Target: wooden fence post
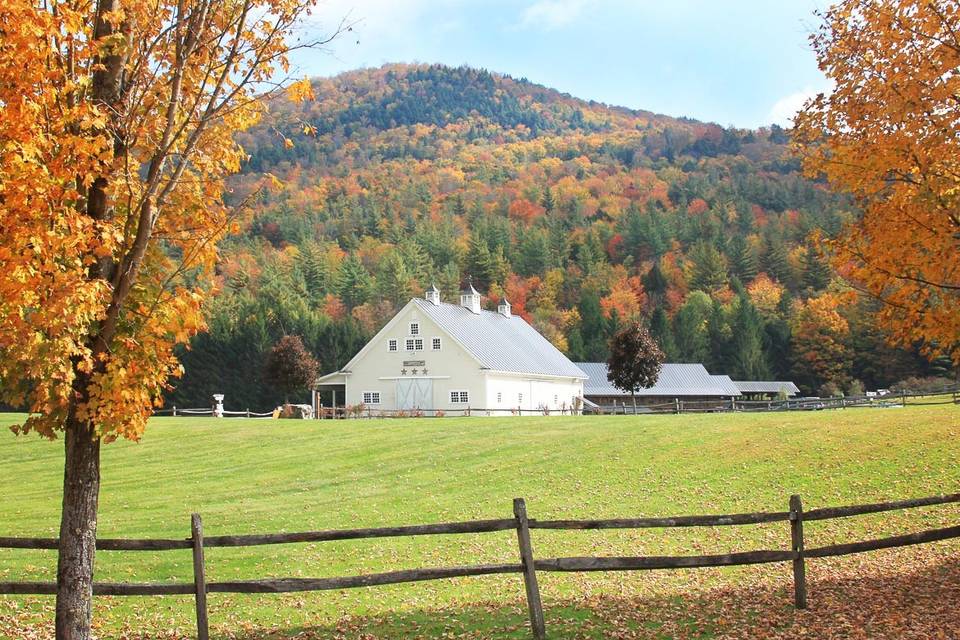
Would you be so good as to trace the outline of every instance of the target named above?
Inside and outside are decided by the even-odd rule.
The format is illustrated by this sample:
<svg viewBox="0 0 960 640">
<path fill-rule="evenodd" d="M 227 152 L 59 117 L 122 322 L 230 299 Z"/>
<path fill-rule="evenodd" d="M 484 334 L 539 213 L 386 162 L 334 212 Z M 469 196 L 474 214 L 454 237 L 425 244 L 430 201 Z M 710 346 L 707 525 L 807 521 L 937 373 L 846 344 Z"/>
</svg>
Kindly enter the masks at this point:
<svg viewBox="0 0 960 640">
<path fill-rule="evenodd" d="M 513 503 L 514 513 L 517 523 L 517 531 L 526 596 L 528 604 L 531 629 L 535 640 L 542 640 L 546 639 L 545 625 L 538 583 L 536 575 L 532 547 L 524 498 L 516 498 Z"/>
<path fill-rule="evenodd" d="M 209 640 L 208 618 L 206 594 L 205 565 L 204 555 L 202 522 L 199 514 L 193 513 L 191 519 L 193 550 L 193 560 L 197 624 L 197 634 L 198 640 Z"/>
<path fill-rule="evenodd" d="M 803 522 L 803 510 L 800 495 L 792 495 L 789 502 L 790 512 L 791 534 L 792 550 L 799 555 L 793 561 L 795 608 L 804 610 L 807 606 L 805 570 Z"/>
</svg>

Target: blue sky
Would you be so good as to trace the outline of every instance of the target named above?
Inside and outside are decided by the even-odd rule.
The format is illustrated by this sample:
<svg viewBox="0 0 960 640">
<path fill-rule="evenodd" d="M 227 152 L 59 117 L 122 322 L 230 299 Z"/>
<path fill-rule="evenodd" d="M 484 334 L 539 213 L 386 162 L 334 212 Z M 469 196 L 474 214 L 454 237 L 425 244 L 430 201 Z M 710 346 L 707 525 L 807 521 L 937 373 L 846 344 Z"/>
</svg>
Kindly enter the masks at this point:
<svg viewBox="0 0 960 640">
<path fill-rule="evenodd" d="M 326 53 L 310 51 L 295 58 L 298 75 L 325 76 L 360 67 L 374 67 L 389 62 L 466 64 L 529 79 L 585 99 L 743 127 L 754 127 L 775 122 L 785 125 L 806 97 L 828 87 L 806 40 L 818 23 L 812 12 L 827 5 L 825 0 L 321 0 L 312 18 L 311 30 L 327 28 L 345 16 L 355 23 L 353 31 L 333 42 Z"/>
</svg>

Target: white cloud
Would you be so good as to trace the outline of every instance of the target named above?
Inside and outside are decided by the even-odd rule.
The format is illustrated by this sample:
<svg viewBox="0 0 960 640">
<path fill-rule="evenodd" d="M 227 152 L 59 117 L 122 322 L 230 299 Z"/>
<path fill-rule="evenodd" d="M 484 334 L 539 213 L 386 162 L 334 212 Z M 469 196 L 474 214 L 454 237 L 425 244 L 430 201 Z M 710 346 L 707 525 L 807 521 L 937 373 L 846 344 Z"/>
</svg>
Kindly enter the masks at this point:
<svg viewBox="0 0 960 640">
<path fill-rule="evenodd" d="M 546 30 L 557 29 L 572 23 L 579 17 L 584 7 L 588 4 L 588 0 L 538 0 L 524 11 L 521 17 L 520 26 L 539 28 Z"/>
<path fill-rule="evenodd" d="M 767 118 L 768 122 L 775 123 L 782 126 L 791 127 L 795 116 L 807 100 L 815 96 L 819 91 L 810 87 L 805 87 L 803 90 L 797 91 L 781 98 L 772 106 Z"/>
</svg>

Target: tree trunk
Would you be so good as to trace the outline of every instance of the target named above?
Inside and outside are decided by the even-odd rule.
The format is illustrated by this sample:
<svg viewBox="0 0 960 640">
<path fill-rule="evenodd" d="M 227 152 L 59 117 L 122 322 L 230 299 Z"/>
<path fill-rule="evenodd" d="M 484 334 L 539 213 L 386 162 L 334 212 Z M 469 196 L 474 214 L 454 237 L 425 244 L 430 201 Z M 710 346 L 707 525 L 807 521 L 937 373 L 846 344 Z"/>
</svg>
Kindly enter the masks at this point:
<svg viewBox="0 0 960 640">
<path fill-rule="evenodd" d="M 636 415 L 637 413 L 637 407 L 636 400 L 635 391 L 631 390 L 631 395 L 633 407 L 633 414 Z"/>
<path fill-rule="evenodd" d="M 100 482 L 100 441 L 89 423 L 79 421 L 70 416 L 65 433 L 65 454 L 63 496 L 57 577 L 56 622 L 56 640 L 89 640 L 91 636 L 92 606 L 92 591 L 97 523 L 97 513 Z"/>
</svg>

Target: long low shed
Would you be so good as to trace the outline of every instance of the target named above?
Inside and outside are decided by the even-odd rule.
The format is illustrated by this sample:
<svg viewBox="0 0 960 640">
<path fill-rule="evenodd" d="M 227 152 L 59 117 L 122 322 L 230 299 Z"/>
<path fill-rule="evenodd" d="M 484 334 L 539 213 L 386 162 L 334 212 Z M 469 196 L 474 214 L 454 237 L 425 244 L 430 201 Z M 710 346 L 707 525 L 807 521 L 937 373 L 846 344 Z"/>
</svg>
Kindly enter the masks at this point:
<svg viewBox="0 0 960 640">
<path fill-rule="evenodd" d="M 662 404 L 676 401 L 714 403 L 740 397 L 741 393 L 736 384 L 727 375 L 711 375 L 703 365 L 698 363 L 665 363 L 662 367 L 657 383 L 652 387 L 639 390 L 636 394 L 637 404 L 650 405 Z M 584 382 L 584 396 L 587 401 L 602 407 L 623 405 L 631 403 L 631 394 L 615 387 L 607 378 L 608 367 L 604 362 L 581 362 L 576 365 L 590 377 Z"/>
</svg>

